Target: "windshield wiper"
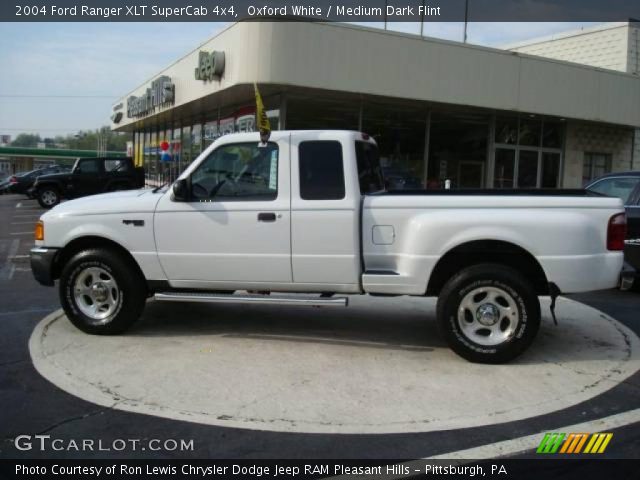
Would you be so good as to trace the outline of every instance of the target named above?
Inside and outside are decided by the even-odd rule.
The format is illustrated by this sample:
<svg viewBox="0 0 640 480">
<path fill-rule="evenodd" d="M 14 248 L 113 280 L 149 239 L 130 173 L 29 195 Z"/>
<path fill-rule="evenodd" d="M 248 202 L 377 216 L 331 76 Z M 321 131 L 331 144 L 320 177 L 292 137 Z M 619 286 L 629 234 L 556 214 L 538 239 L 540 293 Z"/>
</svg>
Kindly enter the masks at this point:
<svg viewBox="0 0 640 480">
<path fill-rule="evenodd" d="M 161 189 L 168 185 L 169 182 L 166 182 L 156 187 L 152 190 L 152 193 L 156 193 Z"/>
</svg>

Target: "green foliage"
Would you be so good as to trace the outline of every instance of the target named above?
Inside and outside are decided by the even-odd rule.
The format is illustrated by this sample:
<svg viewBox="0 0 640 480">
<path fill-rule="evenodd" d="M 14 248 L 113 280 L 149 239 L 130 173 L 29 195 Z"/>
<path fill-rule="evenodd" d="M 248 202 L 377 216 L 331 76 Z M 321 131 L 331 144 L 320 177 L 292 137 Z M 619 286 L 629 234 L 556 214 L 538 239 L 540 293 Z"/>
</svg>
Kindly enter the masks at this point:
<svg viewBox="0 0 640 480">
<path fill-rule="evenodd" d="M 43 141 L 42 140 L 39 134 L 21 133 L 16 136 L 16 138 L 11 142 L 11 146 L 18 147 L 31 147 L 35 148 L 39 142 Z"/>
<path fill-rule="evenodd" d="M 132 140 L 132 135 L 127 133 L 120 133 L 111 131 L 107 126 L 94 130 L 81 131 L 76 134 L 69 134 L 65 136 L 59 135 L 52 139 L 43 139 L 37 134 L 20 133 L 10 145 L 17 147 L 30 147 L 35 148 L 39 142 L 46 142 L 48 148 L 54 147 L 78 150 L 97 150 L 101 145 L 103 149 L 110 151 L 121 152 L 126 151 L 126 142 Z M 103 146 L 106 141 L 106 148 Z"/>
</svg>

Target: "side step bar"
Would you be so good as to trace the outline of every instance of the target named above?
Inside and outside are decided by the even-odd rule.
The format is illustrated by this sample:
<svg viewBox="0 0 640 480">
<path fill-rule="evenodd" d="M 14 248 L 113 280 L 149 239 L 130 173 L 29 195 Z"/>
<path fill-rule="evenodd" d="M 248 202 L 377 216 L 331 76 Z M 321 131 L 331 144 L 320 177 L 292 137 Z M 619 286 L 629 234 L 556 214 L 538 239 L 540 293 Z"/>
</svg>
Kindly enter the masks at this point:
<svg viewBox="0 0 640 480">
<path fill-rule="evenodd" d="M 262 305 L 290 305 L 309 306 L 332 307 L 344 307 L 348 306 L 348 298 L 344 297 L 331 298 L 327 298 L 287 295 L 255 295 L 221 294 L 194 292 L 161 292 L 154 295 L 155 301 L 180 302 L 226 303 L 232 303 Z"/>
</svg>

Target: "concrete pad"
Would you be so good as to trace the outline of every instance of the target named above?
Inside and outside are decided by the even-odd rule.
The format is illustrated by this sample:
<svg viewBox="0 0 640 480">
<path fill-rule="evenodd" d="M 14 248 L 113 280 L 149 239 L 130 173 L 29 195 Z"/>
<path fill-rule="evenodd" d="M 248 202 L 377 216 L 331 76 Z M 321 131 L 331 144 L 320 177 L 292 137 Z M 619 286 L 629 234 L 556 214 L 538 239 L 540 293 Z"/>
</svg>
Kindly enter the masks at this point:
<svg viewBox="0 0 640 480">
<path fill-rule="evenodd" d="M 558 299 L 559 327 L 554 326 L 548 315 L 548 303 L 543 303 L 545 316 L 539 336 L 528 352 L 511 364 L 496 366 L 470 364 L 452 353 L 441 340 L 435 326 L 435 300 L 403 297 L 389 299 L 354 296 L 348 309 L 227 305 L 148 303 L 143 319 L 127 334 L 116 337 L 89 336 L 75 329 L 60 310 L 48 316 L 34 329 L 29 346 L 35 366 L 44 377 L 67 392 L 94 403 L 123 410 L 212 425 L 287 432 L 346 433 L 420 432 L 486 425 L 517 420 L 560 410 L 598 395 L 620 383 L 640 368 L 639 340 L 629 329 L 601 312 L 568 299 Z"/>
</svg>

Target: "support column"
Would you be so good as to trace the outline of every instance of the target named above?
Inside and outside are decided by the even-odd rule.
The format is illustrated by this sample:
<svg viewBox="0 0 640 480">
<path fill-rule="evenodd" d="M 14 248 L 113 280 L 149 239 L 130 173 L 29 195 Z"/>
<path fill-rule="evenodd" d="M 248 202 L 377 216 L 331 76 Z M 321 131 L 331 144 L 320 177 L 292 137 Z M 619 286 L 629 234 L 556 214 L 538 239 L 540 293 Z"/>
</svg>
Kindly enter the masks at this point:
<svg viewBox="0 0 640 480">
<path fill-rule="evenodd" d="M 429 156 L 430 138 L 431 114 L 431 109 L 427 113 L 425 121 L 425 138 L 423 158 L 423 184 L 425 188 L 427 187 L 428 177 Z"/>
<path fill-rule="evenodd" d="M 287 100 L 286 92 L 282 92 L 280 96 L 279 117 L 279 130 L 286 130 L 286 126 Z"/>
</svg>

